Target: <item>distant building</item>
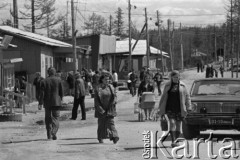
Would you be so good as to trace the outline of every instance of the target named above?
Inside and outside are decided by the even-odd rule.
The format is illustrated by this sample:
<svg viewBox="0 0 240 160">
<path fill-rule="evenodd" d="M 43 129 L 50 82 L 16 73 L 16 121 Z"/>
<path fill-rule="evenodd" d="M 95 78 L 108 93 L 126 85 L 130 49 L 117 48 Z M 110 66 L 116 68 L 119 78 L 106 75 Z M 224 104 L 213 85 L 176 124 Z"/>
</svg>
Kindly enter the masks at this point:
<svg viewBox="0 0 240 160">
<path fill-rule="evenodd" d="M 129 38 L 117 41 L 116 42 L 116 52 L 114 53 L 106 54 L 106 58 L 107 57 L 112 60 L 112 65 L 114 70 L 115 70 L 119 73 L 119 77 L 122 78 L 126 78 L 125 76 L 128 71 L 129 53 Z M 147 66 L 147 55 L 146 57 L 147 52 L 146 47 L 146 40 L 139 40 L 136 45 L 133 51 L 132 52 L 132 65 L 134 70 L 136 71 L 140 71 L 142 67 Z M 162 65 L 161 56 L 161 51 L 158 49 L 151 46 L 150 47 L 149 64 L 149 68 L 157 68 L 161 69 L 161 63 Z M 166 61 L 169 57 L 167 52 L 162 51 L 163 57 L 163 64 L 165 69 L 167 68 Z M 131 44 L 132 42 L 132 49 L 136 41 L 135 39 L 132 39 Z"/>
</svg>

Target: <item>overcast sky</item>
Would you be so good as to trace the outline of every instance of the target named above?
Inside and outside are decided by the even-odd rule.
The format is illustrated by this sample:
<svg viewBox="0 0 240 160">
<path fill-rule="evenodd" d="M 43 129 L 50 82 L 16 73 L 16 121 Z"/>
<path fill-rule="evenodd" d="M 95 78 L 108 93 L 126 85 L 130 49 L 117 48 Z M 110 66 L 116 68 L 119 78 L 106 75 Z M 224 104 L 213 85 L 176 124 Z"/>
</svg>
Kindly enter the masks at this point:
<svg viewBox="0 0 240 160">
<path fill-rule="evenodd" d="M 217 24 L 225 22 L 226 6 L 229 2 L 229 0 L 131 0 L 131 4 L 137 8 L 135 9 L 132 7 L 132 20 L 139 30 L 141 29 L 143 25 L 145 20 L 144 13 L 144 9 L 146 6 L 147 10 L 149 19 L 152 18 L 152 20 L 149 20 L 149 28 L 151 29 L 156 28 L 154 24 L 156 20 L 156 11 L 159 10 L 162 19 L 164 24 L 166 25 L 167 19 L 172 19 L 175 23 L 175 27 L 179 26 L 180 21 L 183 26 L 204 25 L 217 23 Z M 119 6 L 123 10 L 125 19 L 125 26 L 127 26 L 128 10 L 128 0 L 75 0 L 77 6 L 81 13 L 77 13 L 76 23 L 79 30 L 82 30 L 78 27 L 83 26 L 84 22 L 84 17 L 86 20 L 93 11 L 103 16 L 109 20 L 110 13 L 115 17 L 114 13 Z M 61 14 L 65 14 L 67 11 L 67 0 L 56 0 L 56 7 Z M 9 11 L 10 5 L 0 10 L 0 19 L 5 19 L 10 17 Z M 18 0 L 18 6 L 19 10 L 23 10 L 23 5 L 27 0 Z M 0 0 L 0 3 L 7 3 L 12 4 L 12 0 Z M 70 2 L 69 4 L 69 23 L 70 21 Z M 23 21 L 19 23 L 24 23 Z"/>
</svg>

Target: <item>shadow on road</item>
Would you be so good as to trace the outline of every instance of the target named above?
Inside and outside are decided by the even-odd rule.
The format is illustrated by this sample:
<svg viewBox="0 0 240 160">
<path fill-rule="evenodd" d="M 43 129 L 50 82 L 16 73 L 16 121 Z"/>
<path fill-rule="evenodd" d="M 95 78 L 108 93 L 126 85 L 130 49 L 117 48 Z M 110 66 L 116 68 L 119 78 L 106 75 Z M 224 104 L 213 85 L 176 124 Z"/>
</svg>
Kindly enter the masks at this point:
<svg viewBox="0 0 240 160">
<path fill-rule="evenodd" d="M 65 139 L 60 139 L 63 140 L 76 140 L 89 139 L 98 139 L 96 138 L 67 138 Z"/>
<path fill-rule="evenodd" d="M 16 141 L 2 142 L 2 144 L 6 144 L 19 143 L 24 143 L 38 141 L 51 141 L 47 139 L 36 139 L 34 140 L 28 140 Z"/>
<path fill-rule="evenodd" d="M 62 145 L 66 145 L 64 146 L 71 145 L 86 145 L 97 144 L 101 144 L 98 142 L 91 142 L 87 143 L 79 143 L 65 144 L 59 144 Z"/>
</svg>

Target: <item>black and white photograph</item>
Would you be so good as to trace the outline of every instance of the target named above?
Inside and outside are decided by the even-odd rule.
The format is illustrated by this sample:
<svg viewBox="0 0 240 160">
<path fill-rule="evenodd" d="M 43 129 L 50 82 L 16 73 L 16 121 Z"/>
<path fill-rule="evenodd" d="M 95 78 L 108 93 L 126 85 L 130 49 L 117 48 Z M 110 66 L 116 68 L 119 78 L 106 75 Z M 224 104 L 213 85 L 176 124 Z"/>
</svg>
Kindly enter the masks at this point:
<svg viewBox="0 0 240 160">
<path fill-rule="evenodd" d="M 192 159 L 229 159 L 234 160 L 240 158 L 240 71 L 240 62 L 239 58 L 240 50 L 240 0 L 0 0 L 0 160 L 133 160 L 156 159 L 162 160 L 175 159 L 187 160 Z"/>
</svg>

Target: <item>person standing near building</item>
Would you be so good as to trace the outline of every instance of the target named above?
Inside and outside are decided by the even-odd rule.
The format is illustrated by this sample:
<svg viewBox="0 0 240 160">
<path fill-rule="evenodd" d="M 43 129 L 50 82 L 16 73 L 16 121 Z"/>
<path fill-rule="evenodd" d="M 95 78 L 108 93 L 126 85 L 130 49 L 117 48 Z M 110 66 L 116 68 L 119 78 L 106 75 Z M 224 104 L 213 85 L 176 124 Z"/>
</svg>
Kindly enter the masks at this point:
<svg viewBox="0 0 240 160">
<path fill-rule="evenodd" d="M 85 88 L 85 83 L 83 79 L 81 77 L 80 73 L 76 73 L 75 76 L 76 80 L 75 81 L 75 90 L 74 99 L 74 103 L 72 111 L 72 117 L 69 119 L 75 120 L 77 119 L 78 111 L 79 103 L 81 107 L 81 109 L 82 119 L 80 120 L 86 120 L 85 102 L 85 97 L 86 93 Z"/>
<path fill-rule="evenodd" d="M 20 93 L 20 82 L 18 78 L 15 78 L 14 92 L 15 93 L 21 94 Z M 14 95 L 15 104 L 17 108 L 18 108 L 22 107 L 20 105 L 20 101 L 19 101 L 21 97 L 15 96 Z"/>
<path fill-rule="evenodd" d="M 159 103 L 159 113 L 161 118 L 166 113 L 168 117 L 170 122 L 170 126 L 168 126 L 170 129 L 170 133 L 172 141 L 171 147 L 175 147 L 179 145 L 174 141 L 179 137 L 180 133 L 180 129 L 181 123 L 183 119 L 187 114 L 187 110 L 191 110 L 191 101 L 190 96 L 186 87 L 184 83 L 180 81 L 180 75 L 179 71 L 175 70 L 170 73 L 170 81 L 166 83 L 166 84 L 163 91 L 162 97 Z"/>
<path fill-rule="evenodd" d="M 224 69 L 222 65 L 221 65 L 219 69 L 220 71 L 221 76 L 223 79 L 224 75 Z"/>
<path fill-rule="evenodd" d="M 127 81 L 127 86 L 130 92 L 130 94 L 132 94 L 131 83 L 130 77 L 132 73 L 132 70 L 130 70 L 127 76 L 128 80 Z"/>
<path fill-rule="evenodd" d="M 161 83 L 163 80 L 162 74 L 161 74 L 159 70 L 158 70 L 154 77 L 154 81 L 156 82 L 158 90 L 158 94 L 160 97 L 161 93 Z"/>
<path fill-rule="evenodd" d="M 99 71 L 95 71 L 95 75 L 94 73 L 92 80 L 93 91 L 94 91 L 96 87 L 99 83 L 100 74 Z"/>
<path fill-rule="evenodd" d="M 71 72 L 68 72 L 67 82 L 69 87 L 69 95 L 72 96 L 73 94 L 74 86 L 74 82 L 73 71 L 69 71 Z"/>
<path fill-rule="evenodd" d="M 117 114 L 116 111 L 116 94 L 113 87 L 109 82 L 109 75 L 102 75 L 99 80 L 99 84 L 95 90 L 94 102 L 95 106 L 95 117 L 98 118 L 98 123 L 97 136 L 99 143 L 103 143 L 103 139 L 107 139 L 108 138 L 113 141 L 114 145 L 118 142 L 119 138 L 118 133 L 115 127 L 114 120 L 114 116 L 115 118 Z"/>
<path fill-rule="evenodd" d="M 36 90 L 35 94 L 36 92 L 36 98 L 38 102 L 38 108 L 41 109 L 39 106 L 40 96 L 40 88 L 41 90 L 40 86 L 41 82 L 44 78 L 42 77 L 41 76 L 40 72 L 36 72 L 36 76 L 34 80 L 33 85 L 35 86 Z"/>
<path fill-rule="evenodd" d="M 56 140 L 57 138 L 57 132 L 59 128 L 59 121 L 60 113 L 59 108 L 62 104 L 61 102 L 64 94 L 63 91 L 63 87 L 61 81 L 57 76 L 56 78 L 56 72 L 55 68 L 51 67 L 48 70 L 48 74 L 49 76 L 45 79 L 41 81 L 40 101 L 40 105 L 43 105 L 45 109 L 45 121 L 47 133 L 47 138 L 50 139 Z"/>
<path fill-rule="evenodd" d="M 133 69 L 131 76 L 130 74 L 131 86 L 131 93 L 133 97 L 136 95 L 136 85 L 138 78 L 138 77 L 135 71 Z"/>
<path fill-rule="evenodd" d="M 143 67 L 140 73 L 140 77 L 139 75 L 140 81 L 143 81 L 146 73 L 146 69 L 147 68 Z"/>
<path fill-rule="evenodd" d="M 118 85 L 118 75 L 114 69 L 112 73 L 113 73 L 113 80 L 112 84 L 115 89 L 115 91 Z"/>
</svg>

